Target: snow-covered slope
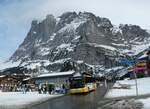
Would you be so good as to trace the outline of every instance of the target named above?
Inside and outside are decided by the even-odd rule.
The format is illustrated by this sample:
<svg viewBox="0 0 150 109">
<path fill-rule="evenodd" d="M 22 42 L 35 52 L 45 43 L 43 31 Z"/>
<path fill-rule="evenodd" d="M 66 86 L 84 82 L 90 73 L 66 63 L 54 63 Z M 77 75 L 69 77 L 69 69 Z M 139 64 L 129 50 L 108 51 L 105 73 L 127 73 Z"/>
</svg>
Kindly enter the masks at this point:
<svg viewBox="0 0 150 109">
<path fill-rule="evenodd" d="M 15 62 L 9 61 L 10 62 L 5 62 L 1 61 L 0 64 L 0 70 L 2 70 L 10 68 L 19 66 L 20 62 L 20 61 Z"/>
<path fill-rule="evenodd" d="M 146 31 L 148 30 L 145 30 L 136 25 L 132 25 L 130 24 L 131 25 L 124 24 L 126 25 L 121 24 L 121 25 L 117 27 L 115 25 L 112 30 L 112 31 L 114 35 L 114 36 L 118 36 L 120 37 L 113 37 L 114 42 L 110 44 L 113 44 L 111 45 L 117 48 L 122 52 L 120 53 L 127 54 L 128 52 L 132 52 L 132 55 L 137 55 L 141 52 L 148 48 L 150 45 L 149 40 L 150 42 L 150 36 L 149 32 Z"/>
</svg>

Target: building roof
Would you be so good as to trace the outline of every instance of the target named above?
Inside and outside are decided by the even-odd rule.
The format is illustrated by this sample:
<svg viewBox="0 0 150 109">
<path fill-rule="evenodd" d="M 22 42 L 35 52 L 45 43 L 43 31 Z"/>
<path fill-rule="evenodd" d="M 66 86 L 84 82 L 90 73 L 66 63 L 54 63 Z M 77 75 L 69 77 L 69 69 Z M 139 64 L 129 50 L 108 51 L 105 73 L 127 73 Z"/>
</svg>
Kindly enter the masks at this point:
<svg viewBox="0 0 150 109">
<path fill-rule="evenodd" d="M 74 71 L 68 71 L 66 72 L 56 72 L 44 74 L 42 74 L 38 76 L 37 77 L 37 78 L 46 77 L 50 77 L 63 76 L 72 75 L 76 72 Z"/>
</svg>

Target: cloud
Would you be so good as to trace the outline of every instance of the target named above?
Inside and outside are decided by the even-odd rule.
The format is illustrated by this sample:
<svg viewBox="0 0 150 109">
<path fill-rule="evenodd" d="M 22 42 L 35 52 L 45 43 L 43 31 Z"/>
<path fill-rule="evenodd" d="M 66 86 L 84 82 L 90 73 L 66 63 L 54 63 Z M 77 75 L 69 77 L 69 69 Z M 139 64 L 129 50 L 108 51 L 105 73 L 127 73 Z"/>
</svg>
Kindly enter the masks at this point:
<svg viewBox="0 0 150 109">
<path fill-rule="evenodd" d="M 30 24 L 33 19 L 37 19 L 41 20 L 44 19 L 47 14 L 52 14 L 56 16 L 58 16 L 67 11 L 87 11 L 92 12 L 98 16 L 105 17 L 109 18 L 112 22 L 112 23 L 117 25 L 121 23 L 134 24 L 136 24 L 148 29 L 150 28 L 150 25 L 148 24 L 150 17 L 149 13 L 150 11 L 150 6 L 149 8 L 150 1 L 148 0 L 1 0 L 0 3 L 0 48 L 3 52 L 0 52 L 0 57 L 2 57 L 7 58 L 11 56 L 13 52 L 14 52 L 24 39 L 26 35 L 30 28 Z"/>
</svg>

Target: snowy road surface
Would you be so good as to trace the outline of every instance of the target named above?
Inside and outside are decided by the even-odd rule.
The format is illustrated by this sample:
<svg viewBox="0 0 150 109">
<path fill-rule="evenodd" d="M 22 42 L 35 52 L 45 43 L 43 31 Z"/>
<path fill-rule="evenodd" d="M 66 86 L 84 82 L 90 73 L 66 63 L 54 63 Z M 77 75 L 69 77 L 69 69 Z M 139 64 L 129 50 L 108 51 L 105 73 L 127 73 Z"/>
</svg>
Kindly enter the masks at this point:
<svg viewBox="0 0 150 109">
<path fill-rule="evenodd" d="M 102 83 L 96 91 L 91 92 L 87 94 L 77 95 L 68 95 L 57 98 L 54 97 L 57 97 L 61 95 L 40 95 L 36 93 L 33 93 L 23 94 L 19 92 L 17 93 L 4 93 L 0 92 L 0 109 L 96 109 L 99 107 L 98 102 L 103 100 L 103 98 L 106 93 L 107 89 L 104 85 L 104 83 Z M 108 87 L 110 87 L 114 84 L 109 82 Z M 55 98 L 56 99 L 49 99 L 51 98 Z M 45 102 L 42 102 L 43 101 Z M 31 105 L 28 105 L 29 104 Z"/>
<path fill-rule="evenodd" d="M 40 105 L 34 106 L 26 109 L 97 109 L 99 107 L 98 102 L 103 100 L 104 95 L 105 95 L 107 90 L 104 85 L 104 82 L 102 86 L 101 84 L 99 88 L 97 88 L 97 90 L 87 94 L 73 95 L 69 95 L 61 97 L 57 99 L 56 97 L 56 99 L 52 99 Z M 112 83 L 110 83 L 109 82 L 108 87 L 111 87 L 112 85 Z"/>
</svg>

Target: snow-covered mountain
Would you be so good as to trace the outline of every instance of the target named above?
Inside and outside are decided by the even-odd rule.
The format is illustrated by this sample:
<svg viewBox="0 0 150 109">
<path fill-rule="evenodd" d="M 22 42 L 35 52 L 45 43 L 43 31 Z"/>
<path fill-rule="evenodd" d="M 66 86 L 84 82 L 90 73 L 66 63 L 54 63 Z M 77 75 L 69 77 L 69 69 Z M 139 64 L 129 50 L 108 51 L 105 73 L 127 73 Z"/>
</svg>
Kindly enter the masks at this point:
<svg viewBox="0 0 150 109">
<path fill-rule="evenodd" d="M 72 12 L 67 12 L 56 18 L 52 15 L 48 15 L 43 21 L 38 21 L 36 20 L 32 21 L 31 28 L 23 42 L 14 53 L 9 60 L 11 62 L 20 62 L 19 66 L 22 66 L 29 69 L 34 69 L 39 66 L 47 71 L 59 71 L 63 69 L 66 63 L 73 67 L 77 67 L 81 63 L 89 66 L 92 65 L 100 65 L 109 67 L 110 65 L 114 65 L 117 60 L 116 58 L 119 54 L 126 53 L 130 51 L 134 51 L 134 55 L 138 54 L 150 46 L 150 34 L 139 26 L 135 25 L 121 24 L 118 26 L 113 25 L 108 18 L 102 18 L 94 15 L 94 14 L 87 12 L 78 12 L 80 13 Z"/>
</svg>

